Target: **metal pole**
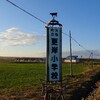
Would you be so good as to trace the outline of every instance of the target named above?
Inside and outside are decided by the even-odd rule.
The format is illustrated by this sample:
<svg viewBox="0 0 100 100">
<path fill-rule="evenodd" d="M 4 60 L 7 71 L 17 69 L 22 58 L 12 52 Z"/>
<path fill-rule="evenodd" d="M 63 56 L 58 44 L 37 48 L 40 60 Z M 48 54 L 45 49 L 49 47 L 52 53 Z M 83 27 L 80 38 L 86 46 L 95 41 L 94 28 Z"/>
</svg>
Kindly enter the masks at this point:
<svg viewBox="0 0 100 100">
<path fill-rule="evenodd" d="M 71 76 L 73 72 L 72 71 L 72 49 L 71 36 L 71 31 L 69 31 L 69 35 L 70 43 L 70 74 Z"/>
<path fill-rule="evenodd" d="M 92 69 L 93 67 L 93 53 L 91 53 L 92 57 Z"/>
</svg>

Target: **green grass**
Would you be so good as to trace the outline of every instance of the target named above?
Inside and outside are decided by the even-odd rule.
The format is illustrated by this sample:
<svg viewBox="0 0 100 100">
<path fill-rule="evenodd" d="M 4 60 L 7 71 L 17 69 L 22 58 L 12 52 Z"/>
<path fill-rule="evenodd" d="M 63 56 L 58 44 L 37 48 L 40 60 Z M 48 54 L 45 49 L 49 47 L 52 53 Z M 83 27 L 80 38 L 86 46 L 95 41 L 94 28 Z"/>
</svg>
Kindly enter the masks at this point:
<svg viewBox="0 0 100 100">
<path fill-rule="evenodd" d="M 40 78 L 44 78 L 45 76 L 45 68 L 44 66 L 46 65 L 42 64 L 0 64 L 0 89 L 7 88 L 15 88 L 19 87 L 20 88 L 32 86 L 34 85 L 34 86 L 39 84 L 39 80 Z"/>
<path fill-rule="evenodd" d="M 40 79 L 45 79 L 46 74 L 45 76 L 46 71 L 45 64 L 39 64 L 35 63 L 33 64 L 29 64 L 13 63 L 1 63 L 0 66 L 0 90 L 7 89 L 23 89 L 29 87 L 35 86 L 36 87 L 40 85 Z M 82 72 L 87 70 L 89 68 L 87 67 L 86 67 L 81 64 L 76 64 L 72 65 L 73 74 L 78 74 Z M 70 68 L 69 64 L 63 64 L 62 69 L 63 75 L 70 74 Z"/>
<path fill-rule="evenodd" d="M 78 74 L 83 72 L 89 69 L 89 66 L 86 66 L 82 64 L 72 64 L 72 74 Z M 68 74 L 70 74 L 70 64 L 63 64 L 63 69 L 62 67 L 63 71 L 63 75 Z"/>
</svg>

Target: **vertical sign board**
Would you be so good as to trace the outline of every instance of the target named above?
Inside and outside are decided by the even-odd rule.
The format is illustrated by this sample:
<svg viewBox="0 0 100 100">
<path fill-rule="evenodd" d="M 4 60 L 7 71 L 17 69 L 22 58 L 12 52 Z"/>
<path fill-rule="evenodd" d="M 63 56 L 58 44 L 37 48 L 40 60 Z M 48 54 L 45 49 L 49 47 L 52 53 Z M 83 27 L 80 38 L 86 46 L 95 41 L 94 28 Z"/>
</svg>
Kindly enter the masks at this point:
<svg viewBox="0 0 100 100">
<path fill-rule="evenodd" d="M 47 81 L 51 82 L 60 81 L 61 81 L 61 73 L 62 75 L 61 67 L 61 63 L 62 49 L 62 44 L 61 46 L 62 42 L 61 44 L 62 40 L 61 42 L 62 38 L 61 40 L 62 35 L 61 32 L 61 28 L 57 27 L 48 27 L 47 32 Z"/>
</svg>

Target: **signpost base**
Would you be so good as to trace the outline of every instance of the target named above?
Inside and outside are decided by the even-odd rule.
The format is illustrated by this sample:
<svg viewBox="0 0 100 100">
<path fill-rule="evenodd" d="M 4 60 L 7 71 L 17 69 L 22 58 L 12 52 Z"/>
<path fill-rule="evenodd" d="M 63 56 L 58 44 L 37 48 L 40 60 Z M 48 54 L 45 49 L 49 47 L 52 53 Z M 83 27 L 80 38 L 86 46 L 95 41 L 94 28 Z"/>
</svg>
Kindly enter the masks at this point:
<svg viewBox="0 0 100 100">
<path fill-rule="evenodd" d="M 44 100 L 65 100 L 64 97 L 63 90 L 64 92 L 65 87 L 62 86 L 62 82 L 48 82 L 41 80 L 42 91 L 41 94 L 44 98 Z"/>
</svg>

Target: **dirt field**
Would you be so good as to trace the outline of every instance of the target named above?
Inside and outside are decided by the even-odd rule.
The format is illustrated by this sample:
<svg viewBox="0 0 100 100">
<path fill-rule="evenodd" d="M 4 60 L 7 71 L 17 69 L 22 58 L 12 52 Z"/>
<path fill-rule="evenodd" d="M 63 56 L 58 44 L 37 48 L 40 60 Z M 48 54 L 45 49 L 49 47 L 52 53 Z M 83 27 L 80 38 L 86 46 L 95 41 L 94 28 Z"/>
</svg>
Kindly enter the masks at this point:
<svg viewBox="0 0 100 100">
<path fill-rule="evenodd" d="M 92 70 L 88 71 L 82 74 L 75 76 L 75 79 L 74 77 L 73 82 L 72 80 L 69 86 L 69 88 L 67 88 L 66 92 L 67 96 L 66 94 L 66 100 L 81 100 L 84 99 L 82 100 L 86 99 L 86 98 L 90 93 L 91 92 L 92 92 L 94 88 L 95 90 L 96 85 L 95 87 L 95 83 L 99 80 L 100 80 L 100 71 L 98 70 Z M 92 99 L 90 99 L 88 100 L 92 100 Z M 96 100 L 94 98 L 93 100 Z M 99 98 L 98 100 L 100 100 Z"/>
<path fill-rule="evenodd" d="M 86 100 L 100 100 L 100 80 L 96 83 L 96 87 L 95 88 L 90 94 L 87 98 Z"/>
</svg>

